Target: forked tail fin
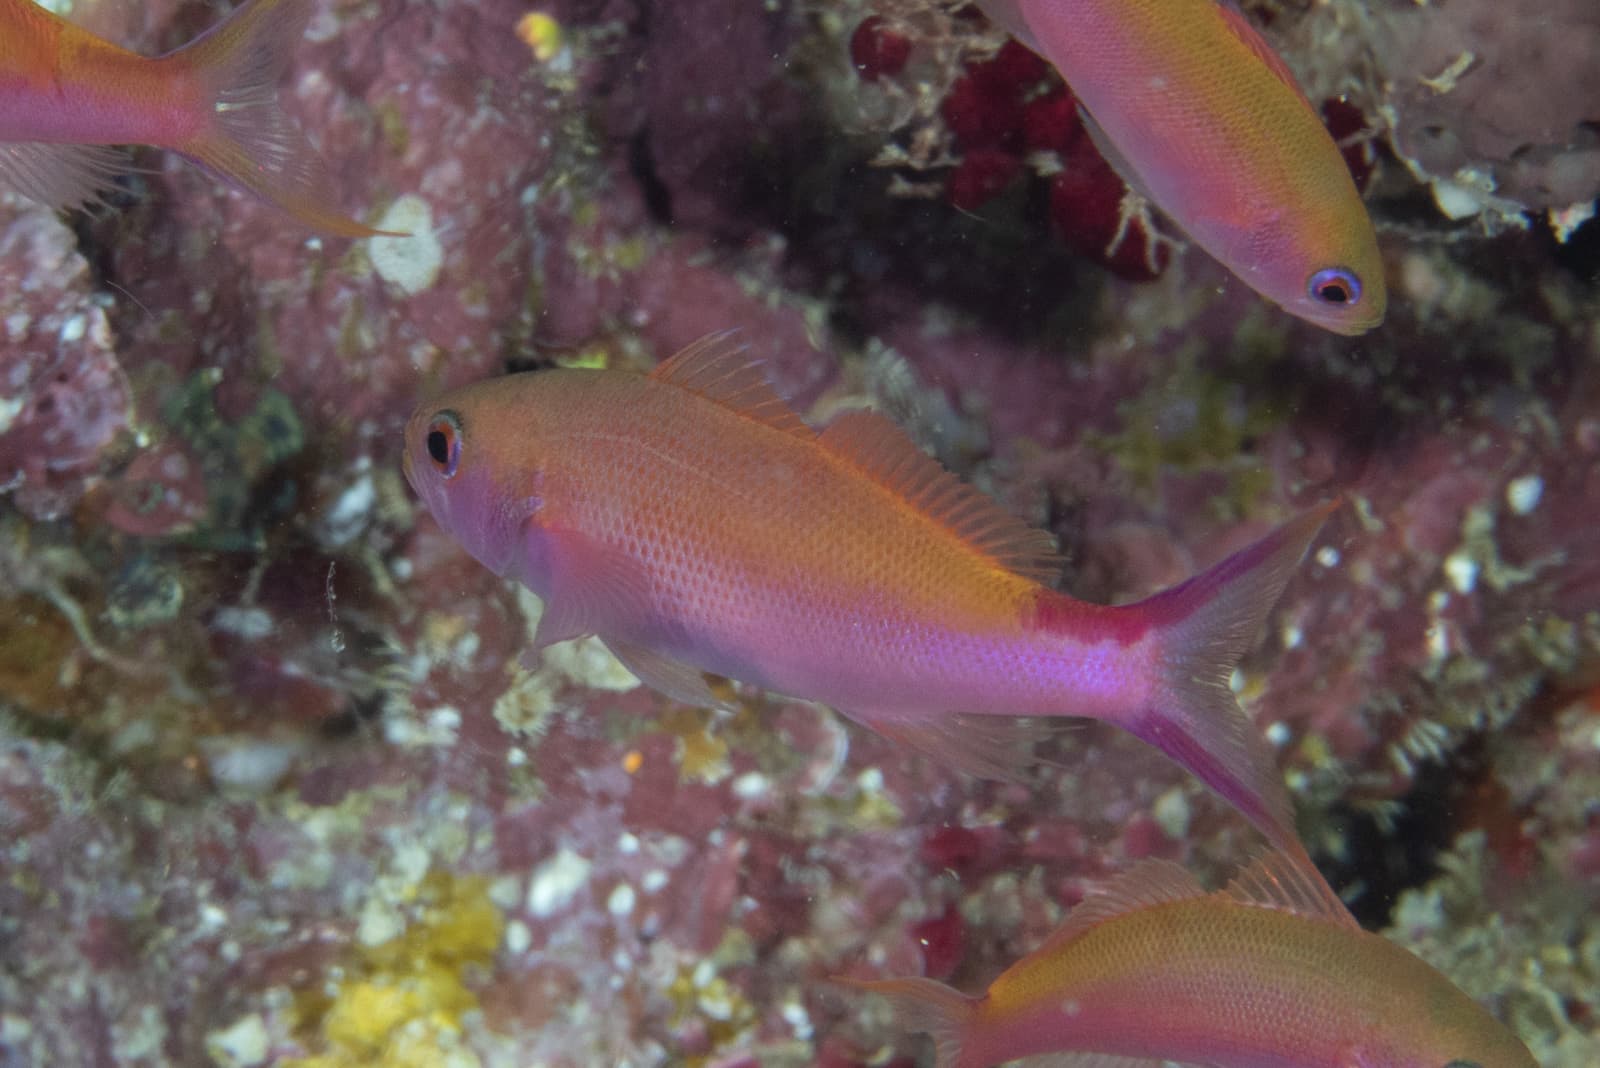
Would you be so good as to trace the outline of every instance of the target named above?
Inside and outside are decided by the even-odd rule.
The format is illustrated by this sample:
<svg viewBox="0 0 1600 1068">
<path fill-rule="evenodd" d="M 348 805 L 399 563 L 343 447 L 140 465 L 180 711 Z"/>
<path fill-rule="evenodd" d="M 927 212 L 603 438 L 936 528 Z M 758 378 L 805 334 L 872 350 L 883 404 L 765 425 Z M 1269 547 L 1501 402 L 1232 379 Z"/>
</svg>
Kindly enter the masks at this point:
<svg viewBox="0 0 1600 1068">
<path fill-rule="evenodd" d="M 1275 846 L 1311 866 L 1295 830 L 1291 806 L 1280 775 L 1262 736 L 1237 701 L 1230 687 L 1230 676 L 1243 655 L 1252 647 L 1267 615 L 1325 520 L 1342 502 L 1335 500 L 1305 513 L 1193 579 L 1128 608 L 1142 613 L 1159 630 L 1158 680 L 1150 704 L 1124 726 L 1190 771 L 1245 815 Z"/>
<path fill-rule="evenodd" d="M 207 110 L 199 133 L 172 147 L 227 181 L 267 201 L 315 231 L 345 237 L 404 236 L 371 228 L 334 210 L 333 198 L 321 160 L 277 103 L 278 82 L 304 32 L 311 11 L 308 0 L 250 0 L 222 23 L 160 62 L 185 66 L 203 87 Z"/>
<path fill-rule="evenodd" d="M 967 1038 L 979 999 L 969 997 L 935 980 L 924 978 L 904 978 L 872 981 L 835 977 L 830 981 L 885 997 L 893 1006 L 897 1023 L 907 1031 L 928 1033 L 936 1046 L 936 1068 L 958 1068 L 962 1063 L 963 1042 Z"/>
</svg>

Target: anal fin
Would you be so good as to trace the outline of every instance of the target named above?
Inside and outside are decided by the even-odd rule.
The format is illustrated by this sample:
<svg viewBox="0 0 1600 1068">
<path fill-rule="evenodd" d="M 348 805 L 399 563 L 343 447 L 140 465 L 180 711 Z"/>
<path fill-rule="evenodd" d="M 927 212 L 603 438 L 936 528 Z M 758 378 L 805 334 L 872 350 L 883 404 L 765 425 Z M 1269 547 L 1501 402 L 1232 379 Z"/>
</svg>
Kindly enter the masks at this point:
<svg viewBox="0 0 1600 1068">
<path fill-rule="evenodd" d="M 1039 762 L 1034 752 L 1036 745 L 1060 726 L 1052 721 L 985 715 L 952 715 L 933 721 L 912 723 L 850 711 L 846 714 L 888 738 L 922 752 L 943 765 L 979 778 L 1007 782 L 1026 782 L 1028 770 Z"/>
<path fill-rule="evenodd" d="M 114 187 L 116 178 L 128 169 L 127 159 L 120 150 L 109 146 L 53 143 L 12 142 L 0 144 L 0 188 L 13 190 L 30 199 L 54 208 L 81 208 L 103 203 L 105 195 Z"/>
</svg>

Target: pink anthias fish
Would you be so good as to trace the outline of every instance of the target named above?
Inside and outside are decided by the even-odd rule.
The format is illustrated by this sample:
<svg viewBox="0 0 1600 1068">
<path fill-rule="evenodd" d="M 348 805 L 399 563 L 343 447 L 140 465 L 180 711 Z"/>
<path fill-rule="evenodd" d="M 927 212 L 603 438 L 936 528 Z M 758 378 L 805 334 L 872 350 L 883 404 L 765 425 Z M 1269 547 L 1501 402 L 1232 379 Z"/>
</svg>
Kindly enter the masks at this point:
<svg viewBox="0 0 1600 1068">
<path fill-rule="evenodd" d="M 56 208 L 96 204 L 127 164 L 115 145 L 146 144 L 174 150 L 229 182 L 265 200 L 313 230 L 339 236 L 362 237 L 384 234 L 335 211 L 319 160 L 276 104 L 277 83 L 311 15 L 309 0 L 250 0 L 219 25 L 181 49 L 160 58 L 139 57 L 81 29 L 28 0 L 0 0 L 0 186 Z"/>
<path fill-rule="evenodd" d="M 1079 102 L 1096 143 L 1118 172 L 1206 251 L 1263 296 L 1303 319 L 1342 334 L 1361 334 L 1382 322 L 1386 301 L 1383 267 L 1372 223 L 1341 153 L 1283 61 L 1231 0 L 977 0 L 990 16 L 1056 67 Z"/>
<path fill-rule="evenodd" d="M 1060 564 L 1047 534 L 1031 529 L 943 470 L 882 414 L 851 412 L 816 432 L 783 403 L 738 346 L 719 336 L 688 348 L 646 375 L 604 370 L 551 370 L 476 383 L 418 407 L 406 427 L 403 465 L 409 482 L 442 527 L 496 574 L 522 582 L 546 601 L 534 647 L 594 634 L 642 681 L 673 699 L 704 707 L 716 704 L 702 671 L 829 705 L 847 716 L 976 774 L 1013 778 L 1031 759 L 1034 728 L 1016 717 L 1091 717 L 1116 724 L 1165 752 L 1220 793 L 1277 844 L 1302 856 L 1281 779 L 1227 682 L 1332 505 L 1313 509 L 1192 580 L 1137 604 L 1111 608 L 1075 600 L 1046 586 Z"/>
<path fill-rule="evenodd" d="M 1157 1068 L 1166 1061 L 1217 1068 L 1537 1068 L 1529 1051 L 1507 1028 L 1431 966 L 1384 938 L 1361 929 L 1321 881 L 1295 860 L 1271 854 L 1247 868 L 1224 892 L 1206 893 L 1182 867 L 1165 861 L 1144 861 L 1081 904 L 1043 946 L 1002 973 L 981 997 L 969 997 L 927 978 L 835 981 L 889 997 L 907 1029 L 930 1032 L 937 1044 L 937 1068 L 979 1068 L 1024 1057 L 1031 1064 L 1084 1068 Z"/>
</svg>

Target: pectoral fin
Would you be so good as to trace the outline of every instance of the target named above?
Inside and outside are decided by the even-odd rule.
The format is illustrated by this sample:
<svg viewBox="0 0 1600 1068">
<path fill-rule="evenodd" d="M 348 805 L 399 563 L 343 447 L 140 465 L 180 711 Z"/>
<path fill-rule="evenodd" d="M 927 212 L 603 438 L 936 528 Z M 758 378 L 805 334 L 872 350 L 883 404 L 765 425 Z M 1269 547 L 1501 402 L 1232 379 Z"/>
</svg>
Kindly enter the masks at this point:
<svg viewBox="0 0 1600 1068">
<path fill-rule="evenodd" d="M 935 721 L 911 723 L 851 711 L 846 714 L 892 740 L 919 750 L 944 765 L 979 778 L 1009 782 L 1025 782 L 1027 770 L 1039 762 L 1033 751 L 1036 744 L 1060 726 L 1047 721 L 984 715 L 951 715 Z"/>
<path fill-rule="evenodd" d="M 649 607 L 648 577 L 635 559 L 573 531 L 530 525 L 526 541 L 527 551 L 541 558 L 544 572 L 550 576 L 549 590 L 533 641 L 535 652 L 553 643 L 596 634 L 602 636 L 629 628 L 644 617 Z"/>
</svg>

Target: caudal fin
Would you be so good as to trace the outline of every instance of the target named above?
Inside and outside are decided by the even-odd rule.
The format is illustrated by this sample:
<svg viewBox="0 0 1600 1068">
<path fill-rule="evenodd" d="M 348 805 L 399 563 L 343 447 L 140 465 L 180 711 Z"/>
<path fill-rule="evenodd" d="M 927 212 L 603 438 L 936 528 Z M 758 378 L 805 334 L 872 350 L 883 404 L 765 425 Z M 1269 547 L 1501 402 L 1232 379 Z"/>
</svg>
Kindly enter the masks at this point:
<svg viewBox="0 0 1600 1068">
<path fill-rule="evenodd" d="M 1195 578 L 1128 608 L 1145 614 L 1160 630 L 1159 680 L 1153 700 L 1127 727 L 1198 777 L 1246 816 L 1274 845 L 1307 864 L 1311 863 L 1295 831 L 1291 806 L 1280 774 L 1261 735 L 1231 692 L 1230 677 L 1241 657 L 1252 647 L 1266 617 L 1318 531 L 1340 502 L 1336 500 L 1307 512 Z"/>
<path fill-rule="evenodd" d="M 936 1068 L 955 1068 L 962 1063 L 962 1046 L 972 1022 L 978 1001 L 936 981 L 924 978 L 905 978 L 871 981 L 834 976 L 832 982 L 883 996 L 892 1003 L 898 1023 L 907 1031 L 928 1033 L 934 1041 L 936 1049 Z"/>
<path fill-rule="evenodd" d="M 204 88 L 209 102 L 204 128 L 186 142 L 170 146 L 224 179 L 270 203 L 315 231 L 345 237 L 404 236 L 371 228 L 337 212 L 321 160 L 277 104 L 278 83 L 312 13 L 308 0 L 250 0 L 225 21 L 161 62 L 184 65 Z"/>
</svg>

